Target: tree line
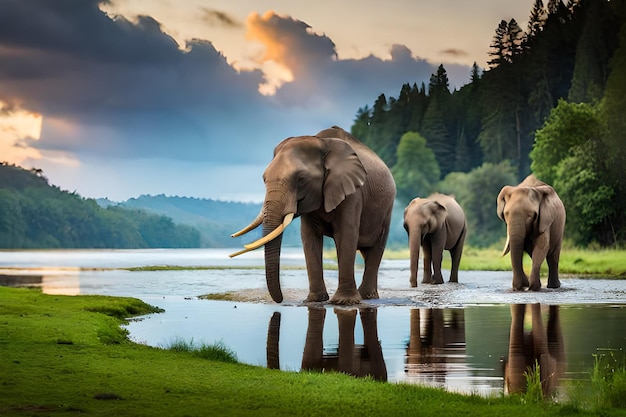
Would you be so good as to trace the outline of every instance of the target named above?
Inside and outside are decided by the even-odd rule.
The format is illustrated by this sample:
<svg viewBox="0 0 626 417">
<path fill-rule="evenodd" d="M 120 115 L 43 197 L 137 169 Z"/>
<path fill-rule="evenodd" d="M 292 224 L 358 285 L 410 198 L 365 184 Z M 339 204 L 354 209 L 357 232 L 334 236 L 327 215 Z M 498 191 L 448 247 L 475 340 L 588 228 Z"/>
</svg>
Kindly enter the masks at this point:
<svg viewBox="0 0 626 417">
<path fill-rule="evenodd" d="M 190 226 L 175 224 L 170 217 L 152 214 L 142 210 L 127 209 L 113 206 L 105 208 L 99 206 L 95 200 L 83 198 L 77 194 L 61 190 L 57 187 L 50 185 L 40 169 L 26 170 L 20 167 L 4 163 L 0 165 L 0 248 L 153 248 L 200 247 L 200 233 Z"/>
<path fill-rule="evenodd" d="M 487 247 L 503 237 L 503 226 L 495 214 L 495 199 L 502 185 L 516 184 L 531 172 L 554 187 L 563 200 L 568 212 L 566 235 L 577 245 L 621 246 L 626 242 L 626 187 L 621 170 L 625 163 L 626 63 L 626 0 L 550 0 L 546 3 L 536 0 L 531 8 L 527 29 L 523 30 L 515 19 L 501 21 L 496 28 L 489 55 L 488 68 L 483 70 L 474 64 L 471 70 L 469 83 L 451 93 L 445 68 L 442 64 L 431 77 L 428 86 L 404 83 L 397 98 L 380 95 L 371 107 L 365 106 L 357 111 L 351 132 L 374 150 L 391 168 L 397 185 L 399 203 L 405 205 L 414 197 L 424 197 L 435 191 L 454 194 L 466 211 L 470 230 L 468 244 Z"/>
</svg>

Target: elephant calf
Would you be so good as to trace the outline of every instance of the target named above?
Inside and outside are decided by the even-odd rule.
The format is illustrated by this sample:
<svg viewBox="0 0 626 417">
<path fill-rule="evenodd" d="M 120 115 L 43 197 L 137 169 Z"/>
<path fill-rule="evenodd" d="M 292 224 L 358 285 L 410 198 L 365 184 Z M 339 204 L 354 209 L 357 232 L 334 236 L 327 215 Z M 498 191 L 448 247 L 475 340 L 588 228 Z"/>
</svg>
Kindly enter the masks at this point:
<svg viewBox="0 0 626 417">
<path fill-rule="evenodd" d="M 417 286 L 418 267 L 420 247 L 424 249 L 424 272 L 423 283 L 442 284 L 443 280 L 441 269 L 443 251 L 447 250 L 451 253 L 452 262 L 450 282 L 458 282 L 458 271 L 467 229 L 465 215 L 463 210 L 453 197 L 442 194 L 436 193 L 426 198 L 414 198 L 404 210 L 404 227 L 408 234 L 410 254 L 410 283 L 413 288 Z"/>
<path fill-rule="evenodd" d="M 503 254 L 506 255 L 510 250 L 513 275 L 512 287 L 516 290 L 522 290 L 526 287 L 535 291 L 541 289 L 540 272 L 541 265 L 545 259 L 548 265 L 548 288 L 560 288 L 560 281 L 558 275 L 558 267 L 566 217 L 565 207 L 554 189 L 547 184 L 539 180 L 533 175 L 529 175 L 523 182 L 516 186 L 504 186 L 497 197 L 497 214 L 507 225 L 507 236 Z M 524 272 L 522 259 L 525 251 L 532 257 L 532 264 L 530 278 Z"/>
</svg>

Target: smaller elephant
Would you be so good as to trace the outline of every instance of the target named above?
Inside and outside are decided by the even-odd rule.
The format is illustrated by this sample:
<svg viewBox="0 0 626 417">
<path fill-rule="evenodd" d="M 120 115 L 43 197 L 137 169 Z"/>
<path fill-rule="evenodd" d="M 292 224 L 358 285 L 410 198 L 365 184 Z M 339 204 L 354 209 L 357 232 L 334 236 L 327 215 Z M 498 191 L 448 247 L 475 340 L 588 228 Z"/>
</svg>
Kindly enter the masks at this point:
<svg viewBox="0 0 626 417">
<path fill-rule="evenodd" d="M 523 182 L 516 186 L 504 186 L 497 197 L 497 214 L 507 225 L 507 237 L 502 256 L 510 252 L 513 275 L 512 286 L 514 290 L 522 290 L 526 287 L 537 292 L 541 287 L 540 274 L 541 265 L 545 259 L 548 265 L 548 288 L 559 288 L 561 284 L 558 275 L 558 267 L 566 217 L 565 207 L 554 189 L 531 174 Z M 532 257 L 532 263 L 530 279 L 526 274 L 523 268 L 523 257 L 525 251 Z"/>
<path fill-rule="evenodd" d="M 466 218 L 463 210 L 452 196 L 436 193 L 426 198 L 414 198 L 404 210 L 404 227 L 408 234 L 410 255 L 410 283 L 413 288 L 417 286 L 418 267 L 420 247 L 424 250 L 424 272 L 423 283 L 443 284 L 441 269 L 443 250 L 449 250 L 452 260 L 450 276 L 450 282 L 458 282 L 458 271 L 467 229 Z"/>
</svg>

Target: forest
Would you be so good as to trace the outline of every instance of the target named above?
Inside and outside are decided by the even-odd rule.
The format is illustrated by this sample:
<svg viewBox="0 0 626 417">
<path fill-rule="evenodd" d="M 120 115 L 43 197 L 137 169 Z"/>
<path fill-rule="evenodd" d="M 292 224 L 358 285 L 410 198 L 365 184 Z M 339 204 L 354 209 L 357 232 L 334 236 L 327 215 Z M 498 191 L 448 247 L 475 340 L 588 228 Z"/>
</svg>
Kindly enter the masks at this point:
<svg viewBox="0 0 626 417">
<path fill-rule="evenodd" d="M 495 213 L 496 197 L 503 186 L 517 184 L 531 172 L 555 188 L 567 209 L 566 239 L 578 247 L 624 247 L 626 243 L 626 182 L 622 171 L 626 163 L 626 29 L 626 0 L 548 0 L 535 0 L 525 30 L 513 19 L 498 23 L 490 47 L 488 68 L 472 67 L 467 84 L 451 92 L 444 64 L 439 66 L 427 85 L 403 84 L 397 98 L 379 95 L 372 104 L 358 109 L 350 132 L 377 152 L 392 170 L 398 190 L 389 239 L 390 248 L 406 247 L 406 234 L 402 227 L 402 211 L 413 197 L 424 197 L 435 191 L 454 195 L 466 212 L 468 223 L 467 244 L 482 248 L 503 242 L 506 228 Z M 145 196 L 119 204 L 103 204 L 50 186 L 40 169 L 26 170 L 3 162 L 0 166 L 0 248 L 81 248 L 210 247 L 237 245 L 228 235 L 249 221 L 259 209 L 255 206 L 177 197 Z M 299 244 L 298 228 L 289 228 L 285 243 Z M 229 213 L 228 220 L 219 214 Z"/>
<path fill-rule="evenodd" d="M 200 246 L 200 233 L 190 226 L 175 224 L 171 218 L 142 210 L 121 208 L 114 206 L 103 208 L 98 205 L 95 200 L 83 198 L 77 194 L 61 190 L 57 187 L 50 185 L 39 169 L 28 170 L 3 163 L 0 167 L 0 248 L 34 248 L 38 249 L 59 248 L 153 248 L 196 247 Z"/>
<path fill-rule="evenodd" d="M 488 246 L 502 239 L 504 228 L 495 213 L 496 197 L 503 185 L 515 185 L 531 173 L 554 187 L 567 208 L 566 238 L 575 245 L 589 247 L 622 247 L 626 241 L 626 183 L 622 172 L 626 162 L 626 30 L 626 0 L 569 0 L 566 4 L 560 0 L 536 0 L 530 12 L 528 26 L 524 31 L 514 18 L 497 24 L 490 48 L 488 68 L 481 70 L 475 63 L 471 71 L 469 83 L 451 92 L 445 68 L 442 64 L 431 77 L 428 86 L 404 83 L 397 98 L 380 95 L 373 103 L 358 110 L 350 132 L 378 153 L 392 170 L 398 189 L 398 204 L 404 207 L 413 197 L 425 197 L 435 191 L 454 195 L 466 212 L 468 220 L 468 244 L 481 247 Z"/>
</svg>

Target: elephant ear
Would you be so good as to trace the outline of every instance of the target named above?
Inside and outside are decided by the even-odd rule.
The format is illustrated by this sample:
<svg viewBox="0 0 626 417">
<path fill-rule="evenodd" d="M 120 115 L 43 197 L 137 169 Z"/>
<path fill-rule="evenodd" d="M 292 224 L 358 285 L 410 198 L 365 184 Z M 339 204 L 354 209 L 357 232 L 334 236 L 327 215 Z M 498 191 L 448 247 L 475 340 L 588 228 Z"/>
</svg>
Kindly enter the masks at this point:
<svg viewBox="0 0 626 417">
<path fill-rule="evenodd" d="M 555 190 L 549 185 L 540 186 L 534 188 L 541 195 L 541 199 L 538 216 L 538 229 L 540 234 L 545 232 L 553 222 L 559 210 L 558 208 L 559 200 Z"/>
<path fill-rule="evenodd" d="M 430 213 L 428 220 L 428 229 L 431 234 L 436 230 L 442 227 L 445 221 L 447 213 L 447 209 L 443 205 L 436 201 L 433 201 L 428 204 L 428 206 Z"/>
<path fill-rule="evenodd" d="M 504 210 L 506 203 L 506 199 L 507 197 L 510 193 L 513 188 L 512 186 L 507 185 L 502 188 L 497 198 L 497 213 L 498 217 L 502 220 L 506 220 L 504 218 Z"/>
<path fill-rule="evenodd" d="M 367 173 L 360 160 L 352 147 L 342 140 L 329 138 L 325 140 L 327 144 L 327 148 L 324 162 L 326 171 L 325 181 L 323 189 L 324 199 L 324 208 L 327 213 L 336 208 L 347 196 L 354 193 L 360 187 L 364 185 Z"/>
</svg>

